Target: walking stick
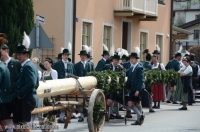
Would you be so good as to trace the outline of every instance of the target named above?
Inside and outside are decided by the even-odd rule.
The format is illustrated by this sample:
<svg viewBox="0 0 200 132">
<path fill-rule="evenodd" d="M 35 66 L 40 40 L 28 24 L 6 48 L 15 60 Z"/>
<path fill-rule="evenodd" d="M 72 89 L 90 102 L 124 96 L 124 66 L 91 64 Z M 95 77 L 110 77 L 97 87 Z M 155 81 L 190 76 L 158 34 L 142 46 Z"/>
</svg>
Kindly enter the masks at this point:
<svg viewBox="0 0 200 132">
<path fill-rule="evenodd" d="M 124 87 L 123 89 L 123 104 L 125 110 L 126 108 L 125 100 Z M 127 124 L 126 115 L 126 111 L 124 111 L 124 112 L 125 117 L 124 115 L 125 125 Z"/>
</svg>

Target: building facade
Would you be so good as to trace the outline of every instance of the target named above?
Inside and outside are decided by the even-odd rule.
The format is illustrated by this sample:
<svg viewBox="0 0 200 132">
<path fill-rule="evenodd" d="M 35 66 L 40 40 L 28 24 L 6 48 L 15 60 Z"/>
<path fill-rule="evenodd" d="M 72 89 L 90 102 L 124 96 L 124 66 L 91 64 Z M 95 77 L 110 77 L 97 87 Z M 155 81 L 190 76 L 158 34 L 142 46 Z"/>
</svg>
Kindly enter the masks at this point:
<svg viewBox="0 0 200 132">
<path fill-rule="evenodd" d="M 93 50 L 92 55 L 95 66 L 100 59 L 103 51 L 103 43 L 107 45 L 109 49 L 114 43 L 115 49 L 120 48 L 127 49 L 129 53 L 135 51 L 135 47 L 140 47 L 141 52 L 140 57 L 143 62 L 145 58 L 142 53 L 144 49 L 148 48 L 151 53 L 156 49 L 156 44 L 160 45 L 161 53 L 159 61 L 165 64 L 169 61 L 170 34 L 170 19 L 171 1 L 169 0 L 124 0 L 76 0 L 76 19 L 75 42 L 75 62 L 79 62 L 80 58 L 78 54 L 82 48 L 82 44 L 85 44 L 91 46 Z M 46 32 L 49 38 L 53 38 L 54 48 L 53 52 L 54 56 L 60 53 L 60 47 L 67 47 L 68 42 L 72 43 L 73 11 L 73 0 L 59 0 L 59 2 L 54 0 L 48 0 L 48 4 L 45 0 L 36 1 L 38 0 L 33 0 L 35 14 L 39 14 L 44 16 L 46 22 L 42 26 Z M 44 53 L 43 57 L 48 54 Z M 47 50 L 43 51 L 47 53 Z"/>
</svg>

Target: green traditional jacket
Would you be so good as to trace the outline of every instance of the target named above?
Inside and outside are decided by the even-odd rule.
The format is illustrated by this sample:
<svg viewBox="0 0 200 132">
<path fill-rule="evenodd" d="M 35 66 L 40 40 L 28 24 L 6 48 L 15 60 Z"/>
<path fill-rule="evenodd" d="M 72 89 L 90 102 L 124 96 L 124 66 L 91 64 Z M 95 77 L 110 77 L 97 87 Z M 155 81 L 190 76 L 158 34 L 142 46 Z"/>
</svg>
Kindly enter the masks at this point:
<svg viewBox="0 0 200 132">
<path fill-rule="evenodd" d="M 11 101 L 11 91 L 12 93 L 11 84 L 10 77 L 10 73 L 7 67 L 0 61 L 0 103 L 10 103 Z"/>
<path fill-rule="evenodd" d="M 66 78 L 66 72 L 68 73 L 73 74 L 75 74 L 74 66 L 73 63 L 69 62 L 67 62 L 67 72 L 65 69 L 65 68 L 64 64 L 62 60 L 59 61 L 56 62 L 56 64 L 55 62 L 52 68 L 57 71 L 58 75 L 58 79 Z"/>
<path fill-rule="evenodd" d="M 75 73 L 76 76 L 82 77 L 86 76 L 88 72 L 94 71 L 95 70 L 91 68 L 89 63 L 87 62 L 86 61 L 85 68 L 84 67 L 82 63 L 80 62 L 79 62 L 74 65 Z"/>
<path fill-rule="evenodd" d="M 170 60 L 166 66 L 165 69 L 167 70 L 174 69 L 175 71 L 179 71 L 180 69 L 180 64 L 177 60 L 173 59 L 175 60 Z"/>
<path fill-rule="evenodd" d="M 102 58 L 98 63 L 95 69 L 95 71 L 102 71 L 105 65 L 106 61 Z"/>
<path fill-rule="evenodd" d="M 143 66 L 145 70 L 146 69 L 151 70 L 152 68 L 152 66 L 150 62 L 144 62 Z"/>
<path fill-rule="evenodd" d="M 94 63 L 90 60 L 86 61 L 88 62 L 92 71 L 94 71 L 95 70 L 94 65 Z"/>
<path fill-rule="evenodd" d="M 15 92 L 12 96 L 13 101 L 18 95 L 21 99 L 34 100 L 36 99 L 36 95 L 37 93 L 36 91 L 39 85 L 38 73 L 38 69 L 37 68 L 31 61 L 27 61 L 21 69 L 21 72 L 19 73 L 17 81 L 15 87 Z"/>
</svg>

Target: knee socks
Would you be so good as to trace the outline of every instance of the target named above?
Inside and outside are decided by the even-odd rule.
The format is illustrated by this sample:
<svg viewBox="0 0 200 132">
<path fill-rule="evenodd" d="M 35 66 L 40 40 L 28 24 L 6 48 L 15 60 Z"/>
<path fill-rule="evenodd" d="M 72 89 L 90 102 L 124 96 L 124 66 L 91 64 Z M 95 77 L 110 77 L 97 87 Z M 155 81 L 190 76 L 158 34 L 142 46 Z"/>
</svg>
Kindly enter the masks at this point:
<svg viewBox="0 0 200 132">
<path fill-rule="evenodd" d="M 119 107 L 118 103 L 114 103 L 114 109 L 116 116 L 119 116 Z"/>
</svg>

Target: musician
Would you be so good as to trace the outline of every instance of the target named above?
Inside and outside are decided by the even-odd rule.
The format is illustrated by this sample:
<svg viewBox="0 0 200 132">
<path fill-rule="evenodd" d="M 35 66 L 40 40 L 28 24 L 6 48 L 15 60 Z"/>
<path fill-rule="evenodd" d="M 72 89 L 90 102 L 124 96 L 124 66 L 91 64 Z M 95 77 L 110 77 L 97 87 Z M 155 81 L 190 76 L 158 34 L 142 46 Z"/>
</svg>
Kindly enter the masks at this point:
<svg viewBox="0 0 200 132">
<path fill-rule="evenodd" d="M 75 74 L 74 67 L 73 63 L 69 62 L 68 59 L 71 51 L 67 50 L 69 49 L 64 49 L 62 52 L 62 60 L 60 60 L 54 63 L 52 67 L 53 69 L 57 71 L 58 77 L 58 79 L 68 78 L 68 76 L 69 78 L 68 73 L 73 74 Z M 61 111 L 58 121 L 57 119 L 58 123 L 64 123 L 65 112 L 62 109 Z M 58 98 L 60 98 L 59 96 Z"/>
<path fill-rule="evenodd" d="M 123 67 L 119 64 L 120 56 L 118 55 L 114 55 L 112 58 L 112 63 L 110 64 L 106 64 L 103 69 L 104 70 L 111 70 L 115 72 L 118 72 L 123 70 Z M 113 118 L 120 119 L 124 119 L 123 116 L 122 118 L 120 114 L 119 116 L 119 112 L 118 103 L 116 103 L 114 104 L 114 108 L 116 116 L 116 117 L 114 116 L 113 111 L 114 110 L 110 110 L 111 114 L 110 115 L 110 119 L 115 119 Z M 115 93 L 111 93 L 107 95 L 107 106 L 110 107 L 113 105 L 113 101 L 116 100 L 118 95 Z"/>
<path fill-rule="evenodd" d="M 144 71 L 142 65 L 139 64 L 138 61 L 139 58 L 137 53 L 133 52 L 130 56 L 130 61 L 132 65 L 132 66 L 126 73 L 126 74 L 128 78 L 126 85 L 126 88 L 130 90 L 131 91 L 130 94 L 128 104 L 130 108 L 132 108 L 137 115 L 137 121 L 131 124 L 132 125 L 142 125 L 145 117 L 142 113 L 142 109 L 141 102 L 142 92 L 145 87 L 144 82 Z"/>
<path fill-rule="evenodd" d="M 105 50 L 104 49 L 102 56 L 103 57 L 98 63 L 95 69 L 95 71 L 101 71 L 104 67 L 106 62 L 110 57 L 109 51 Z"/>
<path fill-rule="evenodd" d="M 86 76 L 88 72 L 94 71 L 95 70 L 90 67 L 91 66 L 88 62 L 87 60 L 88 52 L 87 54 L 86 50 L 81 50 L 79 55 L 80 55 L 80 59 L 82 60 L 74 65 L 75 73 L 76 76 L 82 77 Z M 78 120 L 78 122 L 82 122 L 84 121 L 84 117 L 82 112 L 81 115 Z"/>
</svg>

